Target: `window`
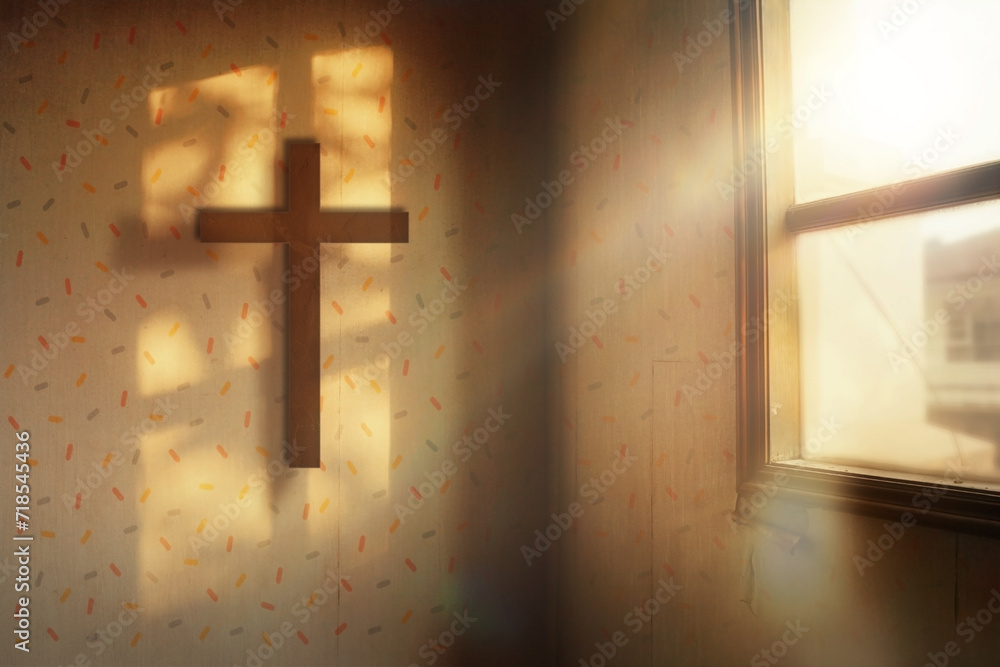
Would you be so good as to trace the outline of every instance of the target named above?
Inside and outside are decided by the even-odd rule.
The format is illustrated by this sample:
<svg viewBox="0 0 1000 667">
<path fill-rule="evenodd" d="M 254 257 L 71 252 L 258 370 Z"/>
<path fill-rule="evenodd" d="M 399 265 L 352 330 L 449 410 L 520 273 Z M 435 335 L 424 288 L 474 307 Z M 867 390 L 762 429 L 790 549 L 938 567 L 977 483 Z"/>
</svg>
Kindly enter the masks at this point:
<svg viewBox="0 0 1000 667">
<path fill-rule="evenodd" d="M 956 0 L 947 3 L 808 0 L 733 0 L 740 16 L 732 31 L 734 64 L 735 172 L 727 191 L 735 197 L 738 255 L 737 315 L 739 328 L 740 492 L 745 495 L 779 478 L 788 495 L 825 506 L 897 518 L 927 486 L 938 490 L 933 506 L 919 517 L 926 525 L 1000 535 L 1000 239 L 1000 3 L 990 0 Z"/>
</svg>

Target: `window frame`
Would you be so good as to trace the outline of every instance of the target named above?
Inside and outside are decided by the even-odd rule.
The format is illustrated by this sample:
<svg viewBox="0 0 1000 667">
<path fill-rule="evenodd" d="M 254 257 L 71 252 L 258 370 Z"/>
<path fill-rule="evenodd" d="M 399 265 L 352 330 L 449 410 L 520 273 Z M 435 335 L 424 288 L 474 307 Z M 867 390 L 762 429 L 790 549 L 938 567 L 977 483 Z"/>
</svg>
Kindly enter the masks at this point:
<svg viewBox="0 0 1000 667">
<path fill-rule="evenodd" d="M 737 501 L 763 491 L 771 496 L 777 486 L 783 499 L 808 506 L 895 520 L 909 511 L 918 524 L 960 532 L 1000 537 L 1000 492 L 974 488 L 972 483 L 914 475 L 882 476 L 858 467 L 826 465 L 811 467 L 769 460 L 770 420 L 768 326 L 767 159 L 764 109 L 765 77 L 779 75 L 788 62 L 764 64 L 763 40 L 782 36 L 775 26 L 764 26 L 763 4 L 773 0 L 730 0 L 735 19 L 730 32 L 735 165 L 742 165 L 746 156 L 758 156 L 761 168 L 746 173 L 743 187 L 734 192 L 736 259 L 736 311 L 738 360 L 737 365 Z M 858 210 L 873 212 L 872 204 L 893 190 L 893 200 L 880 213 L 863 218 L 867 221 L 1000 197 L 1000 161 L 907 181 L 907 187 L 886 186 L 799 205 L 790 200 L 783 219 L 788 233 L 859 223 Z M 788 161 L 776 157 L 772 177 L 791 178 Z M 922 500 L 928 491 L 937 495 L 933 503 Z"/>
</svg>

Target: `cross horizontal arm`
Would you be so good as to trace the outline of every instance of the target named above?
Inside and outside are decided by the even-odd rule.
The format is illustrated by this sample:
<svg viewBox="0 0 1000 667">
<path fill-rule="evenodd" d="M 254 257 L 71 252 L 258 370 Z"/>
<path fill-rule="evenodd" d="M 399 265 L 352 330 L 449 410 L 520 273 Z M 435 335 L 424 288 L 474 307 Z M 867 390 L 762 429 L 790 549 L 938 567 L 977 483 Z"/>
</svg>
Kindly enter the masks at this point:
<svg viewBox="0 0 1000 667">
<path fill-rule="evenodd" d="M 285 227 L 288 219 L 283 219 L 283 212 L 263 211 L 256 212 L 210 211 L 206 210 L 200 214 L 200 238 L 202 242 L 212 242 L 223 243 L 242 242 L 275 243 L 289 240 Z"/>
<path fill-rule="evenodd" d="M 335 243 L 408 243 L 408 212 L 348 212 L 338 211 L 336 212 L 320 212 L 311 219 L 312 238 L 322 237 L 324 242 Z"/>
</svg>

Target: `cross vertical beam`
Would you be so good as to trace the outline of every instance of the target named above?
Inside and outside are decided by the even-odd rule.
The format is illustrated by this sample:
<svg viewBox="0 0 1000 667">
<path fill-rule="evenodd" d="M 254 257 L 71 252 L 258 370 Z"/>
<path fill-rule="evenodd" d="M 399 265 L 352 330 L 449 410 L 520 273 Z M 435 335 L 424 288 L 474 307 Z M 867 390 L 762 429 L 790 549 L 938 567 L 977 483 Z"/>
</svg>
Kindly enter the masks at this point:
<svg viewBox="0 0 1000 667">
<path fill-rule="evenodd" d="M 288 244 L 289 266 L 301 266 L 320 242 L 341 243 L 408 243 L 408 216 L 407 212 L 320 211 L 320 144 L 290 144 L 289 156 L 288 211 L 227 211 L 205 210 L 200 217 L 200 237 L 202 242 L 226 243 L 247 242 Z M 320 461 L 320 270 L 306 273 L 297 288 L 289 290 L 288 349 L 288 389 L 285 394 L 289 402 L 287 440 L 303 449 L 289 461 L 292 468 L 319 468 Z"/>
</svg>

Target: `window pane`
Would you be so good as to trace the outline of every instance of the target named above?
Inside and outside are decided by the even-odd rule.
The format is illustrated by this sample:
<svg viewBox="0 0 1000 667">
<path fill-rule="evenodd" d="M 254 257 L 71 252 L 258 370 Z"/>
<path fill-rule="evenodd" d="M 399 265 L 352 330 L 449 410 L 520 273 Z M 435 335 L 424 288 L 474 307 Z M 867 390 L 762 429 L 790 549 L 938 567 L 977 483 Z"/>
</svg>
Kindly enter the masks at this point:
<svg viewBox="0 0 1000 667">
<path fill-rule="evenodd" d="M 889 470 L 942 475 L 948 461 L 957 460 L 970 467 L 961 476 L 967 480 L 1000 481 L 1000 248 L 1000 199 L 971 205 L 799 235 L 797 239 L 800 333 L 802 458 Z"/>
<path fill-rule="evenodd" d="M 794 138 L 796 201 L 801 203 L 898 182 L 971 165 L 1000 159 L 1000 3 L 996 0 L 914 0 L 904 3 L 894 0 L 790 0 L 793 108 L 779 131 Z"/>
</svg>

